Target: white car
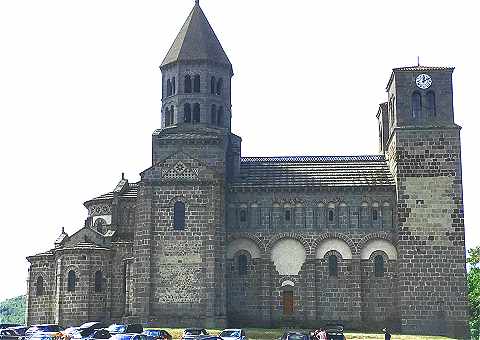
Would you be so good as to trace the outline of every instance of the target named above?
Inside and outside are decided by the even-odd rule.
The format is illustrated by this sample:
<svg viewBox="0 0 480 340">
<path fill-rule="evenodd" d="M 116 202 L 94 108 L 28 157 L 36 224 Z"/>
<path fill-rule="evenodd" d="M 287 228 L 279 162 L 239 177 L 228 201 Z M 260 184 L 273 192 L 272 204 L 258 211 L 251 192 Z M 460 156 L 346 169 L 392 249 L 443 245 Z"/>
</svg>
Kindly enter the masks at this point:
<svg viewBox="0 0 480 340">
<path fill-rule="evenodd" d="M 248 340 L 248 339 L 244 330 L 242 329 L 226 329 L 222 331 L 219 336 L 223 339 L 226 340 Z"/>
</svg>

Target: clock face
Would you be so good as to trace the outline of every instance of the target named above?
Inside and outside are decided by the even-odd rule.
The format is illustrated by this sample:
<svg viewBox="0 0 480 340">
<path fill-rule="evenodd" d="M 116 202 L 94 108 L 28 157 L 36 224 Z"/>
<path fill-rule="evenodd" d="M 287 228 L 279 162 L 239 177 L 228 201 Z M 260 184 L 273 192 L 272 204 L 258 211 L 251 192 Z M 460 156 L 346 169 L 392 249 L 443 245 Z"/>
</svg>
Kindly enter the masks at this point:
<svg viewBox="0 0 480 340">
<path fill-rule="evenodd" d="M 421 89 L 426 89 L 430 87 L 432 83 L 432 77 L 426 74 L 421 74 L 416 77 L 416 85 Z"/>
</svg>

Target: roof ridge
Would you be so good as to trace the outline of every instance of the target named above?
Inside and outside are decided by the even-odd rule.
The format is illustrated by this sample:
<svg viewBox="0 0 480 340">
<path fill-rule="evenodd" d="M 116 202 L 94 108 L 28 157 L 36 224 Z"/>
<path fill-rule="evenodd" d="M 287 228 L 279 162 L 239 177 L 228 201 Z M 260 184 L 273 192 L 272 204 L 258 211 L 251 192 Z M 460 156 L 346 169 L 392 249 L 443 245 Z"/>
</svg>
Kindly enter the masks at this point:
<svg viewBox="0 0 480 340">
<path fill-rule="evenodd" d="M 241 160 L 242 163 L 248 163 L 271 162 L 335 162 L 364 161 L 384 161 L 386 160 L 384 155 L 361 155 L 339 156 L 332 155 L 330 156 L 283 156 L 261 157 L 242 157 Z"/>
</svg>

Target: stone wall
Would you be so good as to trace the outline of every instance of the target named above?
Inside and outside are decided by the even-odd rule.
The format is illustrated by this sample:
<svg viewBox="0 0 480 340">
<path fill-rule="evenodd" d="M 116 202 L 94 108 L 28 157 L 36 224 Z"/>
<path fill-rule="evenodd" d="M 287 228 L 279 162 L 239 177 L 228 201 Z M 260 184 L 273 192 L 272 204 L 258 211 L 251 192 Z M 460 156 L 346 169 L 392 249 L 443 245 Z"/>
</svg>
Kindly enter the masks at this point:
<svg viewBox="0 0 480 340">
<path fill-rule="evenodd" d="M 463 337 L 467 332 L 466 278 L 461 163 L 459 127 L 431 128 L 410 128 L 396 129 L 389 148 L 389 158 L 396 175 L 398 190 L 399 264 L 399 288 L 402 324 L 402 330 L 409 332 L 437 334 L 446 334 L 456 337 Z"/>
<path fill-rule="evenodd" d="M 342 321 L 349 328 L 358 328 L 387 326 L 395 329 L 399 328 L 398 302 L 396 296 L 397 278 L 396 267 L 395 234 L 391 232 L 364 232 L 352 231 L 348 233 L 332 232 L 300 232 L 294 229 L 290 232 L 276 233 L 248 232 L 242 230 L 228 233 L 227 253 L 228 319 L 230 326 L 244 325 L 269 327 L 273 326 L 314 327 L 330 322 Z M 287 242 L 297 244 L 305 249 L 305 257 L 289 248 L 282 250 L 288 258 L 281 266 L 276 265 L 275 249 L 280 245 Z M 374 277 L 373 259 L 378 253 L 385 257 L 385 270 L 382 277 Z M 293 291 L 294 305 L 292 314 L 284 314 L 283 293 L 286 289 Z M 338 273 L 331 276 L 328 258 L 334 254 L 338 260 Z M 239 266 L 239 257 L 245 254 L 249 258 L 247 273 L 241 273 Z M 255 243 L 255 249 L 251 243 Z"/>
</svg>

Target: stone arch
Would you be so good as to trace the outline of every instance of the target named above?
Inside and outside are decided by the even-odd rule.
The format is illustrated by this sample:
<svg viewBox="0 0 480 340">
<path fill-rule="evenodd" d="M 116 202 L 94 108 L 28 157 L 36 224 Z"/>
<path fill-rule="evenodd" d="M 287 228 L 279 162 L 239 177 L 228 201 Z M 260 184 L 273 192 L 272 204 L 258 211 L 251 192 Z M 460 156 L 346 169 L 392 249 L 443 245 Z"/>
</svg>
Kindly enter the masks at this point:
<svg viewBox="0 0 480 340">
<path fill-rule="evenodd" d="M 311 246 L 307 239 L 304 236 L 293 233 L 290 233 L 286 232 L 288 233 L 281 233 L 277 234 L 271 238 L 270 239 L 266 245 L 265 250 L 266 253 L 271 253 L 273 247 L 276 243 L 282 239 L 286 238 L 287 239 L 293 239 L 297 241 L 302 244 L 308 256 L 309 255 L 311 254 Z"/>
<path fill-rule="evenodd" d="M 380 251 L 384 252 L 387 256 L 389 260 L 396 260 L 398 257 L 398 253 L 396 248 L 390 241 L 383 239 L 375 238 L 377 239 L 372 239 L 365 243 L 361 249 L 360 254 L 360 258 L 363 260 L 367 260 L 371 258 L 372 253 L 377 252 L 375 251 Z"/>
<path fill-rule="evenodd" d="M 342 259 L 348 259 L 348 260 L 352 259 L 352 252 L 350 247 L 345 241 L 338 238 L 329 238 L 324 240 L 319 243 L 316 249 L 315 257 L 322 260 L 329 251 L 334 250 L 340 254 Z"/>
<path fill-rule="evenodd" d="M 263 253 L 267 250 L 264 243 L 259 237 L 252 233 L 243 233 L 243 231 L 241 235 L 239 235 L 231 234 L 227 236 L 226 243 L 233 242 L 234 240 L 241 239 L 248 239 L 254 242 L 259 248 Z"/>
<path fill-rule="evenodd" d="M 226 255 L 227 259 L 233 259 L 239 251 L 245 251 L 249 253 L 252 259 L 256 259 L 261 258 L 262 252 L 259 246 L 251 239 L 242 237 L 243 238 L 238 238 L 228 243 L 226 250 Z"/>
<path fill-rule="evenodd" d="M 384 231 L 380 231 L 372 233 L 371 233 L 364 236 L 358 243 L 358 249 L 361 250 L 365 245 L 365 244 L 371 240 L 376 239 L 382 239 L 390 242 L 391 243 L 395 246 L 397 245 L 397 240 L 392 233 Z"/>
<path fill-rule="evenodd" d="M 348 246 L 351 252 L 352 256 L 358 253 L 358 250 L 355 244 L 350 237 L 342 233 L 336 232 L 328 232 L 321 235 L 321 236 L 314 240 L 314 241 L 311 248 L 315 250 L 315 256 L 320 244 L 324 241 L 328 239 L 337 239 L 345 242 Z"/>
<path fill-rule="evenodd" d="M 292 238 L 285 237 L 275 242 L 271 248 L 270 253 L 271 259 L 274 264 L 277 271 L 280 275 L 298 275 L 302 267 L 306 260 L 307 256 L 307 252 L 304 245 L 296 239 Z"/>
</svg>

